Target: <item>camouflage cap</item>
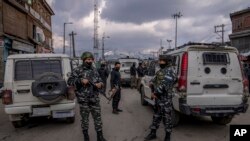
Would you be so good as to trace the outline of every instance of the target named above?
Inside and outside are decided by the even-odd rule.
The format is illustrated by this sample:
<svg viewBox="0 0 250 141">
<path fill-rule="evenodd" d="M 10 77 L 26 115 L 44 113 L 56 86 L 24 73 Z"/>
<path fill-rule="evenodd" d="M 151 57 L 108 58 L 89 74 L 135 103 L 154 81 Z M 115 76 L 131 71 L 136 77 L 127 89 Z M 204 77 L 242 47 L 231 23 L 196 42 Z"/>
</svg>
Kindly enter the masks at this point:
<svg viewBox="0 0 250 141">
<path fill-rule="evenodd" d="M 83 54 L 82 52 L 81 59 L 84 60 L 88 58 L 90 58 L 94 59 L 94 57 L 92 53 L 90 52 L 84 52 Z"/>
</svg>

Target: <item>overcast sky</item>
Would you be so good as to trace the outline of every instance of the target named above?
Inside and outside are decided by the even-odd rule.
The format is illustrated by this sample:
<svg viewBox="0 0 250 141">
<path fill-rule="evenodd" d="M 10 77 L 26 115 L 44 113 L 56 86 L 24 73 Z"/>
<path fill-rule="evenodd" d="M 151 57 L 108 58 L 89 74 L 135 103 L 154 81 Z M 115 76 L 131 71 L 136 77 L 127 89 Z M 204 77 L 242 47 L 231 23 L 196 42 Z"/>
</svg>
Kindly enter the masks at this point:
<svg viewBox="0 0 250 141">
<path fill-rule="evenodd" d="M 146 53 L 160 49 L 160 40 L 162 39 L 163 47 L 168 48 L 167 39 L 173 40 L 170 46 L 174 47 L 175 25 L 175 21 L 172 17 L 173 13 L 181 12 L 183 16 L 178 21 L 178 45 L 181 45 L 190 41 L 197 42 L 207 42 L 220 41 L 219 36 L 214 33 L 214 25 L 225 24 L 226 35 L 226 40 L 228 40 L 228 34 L 230 34 L 232 26 L 229 14 L 236 11 L 250 7 L 248 0 L 104 0 L 99 0 L 99 39 L 101 39 L 103 32 L 111 38 L 105 40 L 105 47 L 109 50 L 116 50 L 126 52 L 135 52 Z M 69 45 L 69 38 L 68 34 L 72 31 L 76 31 L 76 48 L 78 54 L 86 50 L 93 51 L 93 10 L 94 0 L 47 0 L 51 6 L 55 13 L 55 14 L 52 18 L 52 23 L 54 43 L 55 50 L 58 54 L 62 52 L 63 42 L 63 22 L 72 22 L 75 24 L 66 26 L 66 44 Z M 65 49 L 69 52 L 69 48 Z"/>
</svg>

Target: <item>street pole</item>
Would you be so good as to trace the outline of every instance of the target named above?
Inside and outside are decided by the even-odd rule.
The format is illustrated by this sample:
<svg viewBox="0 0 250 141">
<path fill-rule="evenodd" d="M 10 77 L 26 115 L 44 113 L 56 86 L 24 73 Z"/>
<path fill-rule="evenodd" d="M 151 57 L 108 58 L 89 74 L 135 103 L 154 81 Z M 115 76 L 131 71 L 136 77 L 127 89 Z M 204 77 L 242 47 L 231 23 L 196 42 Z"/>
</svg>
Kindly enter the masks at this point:
<svg viewBox="0 0 250 141">
<path fill-rule="evenodd" d="M 178 18 L 179 18 L 184 15 L 181 14 L 181 12 L 177 13 L 176 13 L 171 16 L 176 20 L 175 34 L 175 50 L 177 47 L 177 24 Z"/>
<path fill-rule="evenodd" d="M 66 24 L 74 24 L 71 22 L 66 22 L 68 23 L 64 23 L 64 32 L 63 45 L 63 54 L 65 54 L 65 36 Z"/>
<path fill-rule="evenodd" d="M 172 40 L 168 39 L 167 38 L 167 42 L 169 43 L 169 49 L 171 49 L 171 44 Z"/>
<path fill-rule="evenodd" d="M 71 54 L 72 51 L 72 39 L 71 34 L 69 34 L 70 38 L 70 46 L 69 44 L 70 48 L 70 59 L 71 57 L 72 52 Z"/>
<path fill-rule="evenodd" d="M 75 40 L 74 36 L 77 35 L 73 30 L 72 33 L 70 35 L 72 38 L 72 42 L 73 54 L 73 58 L 77 57 L 76 56 L 75 47 Z"/>
</svg>

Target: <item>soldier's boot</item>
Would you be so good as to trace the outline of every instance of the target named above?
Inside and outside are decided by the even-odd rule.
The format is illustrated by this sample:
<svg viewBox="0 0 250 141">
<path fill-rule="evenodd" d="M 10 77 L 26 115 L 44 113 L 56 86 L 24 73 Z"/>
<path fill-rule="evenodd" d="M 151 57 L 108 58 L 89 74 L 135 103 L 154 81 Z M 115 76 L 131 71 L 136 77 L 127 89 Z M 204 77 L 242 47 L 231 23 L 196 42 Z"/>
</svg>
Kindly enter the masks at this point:
<svg viewBox="0 0 250 141">
<path fill-rule="evenodd" d="M 106 141 L 106 140 L 103 136 L 103 135 L 102 131 L 98 131 L 97 134 L 97 141 Z"/>
<path fill-rule="evenodd" d="M 115 114 L 119 114 L 119 112 L 115 109 L 114 108 L 112 113 Z"/>
<path fill-rule="evenodd" d="M 84 140 L 85 141 L 89 141 L 89 139 L 88 130 L 83 130 Z"/>
<path fill-rule="evenodd" d="M 151 140 L 156 139 L 156 130 L 154 129 L 153 128 L 147 137 L 145 137 L 145 141 L 147 141 Z"/>
<path fill-rule="evenodd" d="M 164 141 L 170 141 L 171 135 L 171 133 L 167 132 L 166 133 Z"/>
</svg>

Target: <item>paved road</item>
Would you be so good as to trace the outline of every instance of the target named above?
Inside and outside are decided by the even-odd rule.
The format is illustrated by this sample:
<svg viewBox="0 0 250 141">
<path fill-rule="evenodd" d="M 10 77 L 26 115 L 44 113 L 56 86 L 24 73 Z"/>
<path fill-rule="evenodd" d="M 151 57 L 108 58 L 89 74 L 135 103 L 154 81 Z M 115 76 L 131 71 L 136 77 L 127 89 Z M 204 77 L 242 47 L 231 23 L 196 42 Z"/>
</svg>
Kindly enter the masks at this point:
<svg viewBox="0 0 250 141">
<path fill-rule="evenodd" d="M 121 108 L 125 111 L 119 115 L 113 115 L 111 109 L 111 105 L 106 103 L 105 99 L 102 97 L 102 111 L 104 127 L 104 132 L 105 136 L 108 141 L 143 141 L 144 136 L 149 132 L 148 128 L 152 120 L 152 110 L 150 106 L 145 107 L 141 106 L 140 101 L 139 93 L 135 90 L 127 89 L 122 89 L 122 95 Z M 56 121 L 44 119 L 37 119 L 33 120 L 30 124 L 25 127 L 18 129 L 14 129 L 8 119 L 8 116 L 4 114 L 3 109 L 1 104 L 0 107 L 0 141 L 82 141 L 83 139 L 81 131 L 79 114 L 77 108 L 77 113 L 76 122 L 73 124 L 67 124 L 60 121 Z M 222 126 L 213 124 L 210 118 L 191 118 L 185 117 L 182 121 L 180 125 L 173 130 L 173 141 L 228 141 L 229 131 L 229 126 Z M 238 116 L 233 120 L 232 124 L 250 124 L 250 109 L 246 114 L 242 114 Z M 96 135 L 94 129 L 93 122 L 91 118 L 90 129 L 89 129 L 91 140 L 96 141 Z M 164 134 L 163 126 L 161 125 L 158 134 L 157 132 L 158 137 L 157 141 L 163 140 Z"/>
</svg>

